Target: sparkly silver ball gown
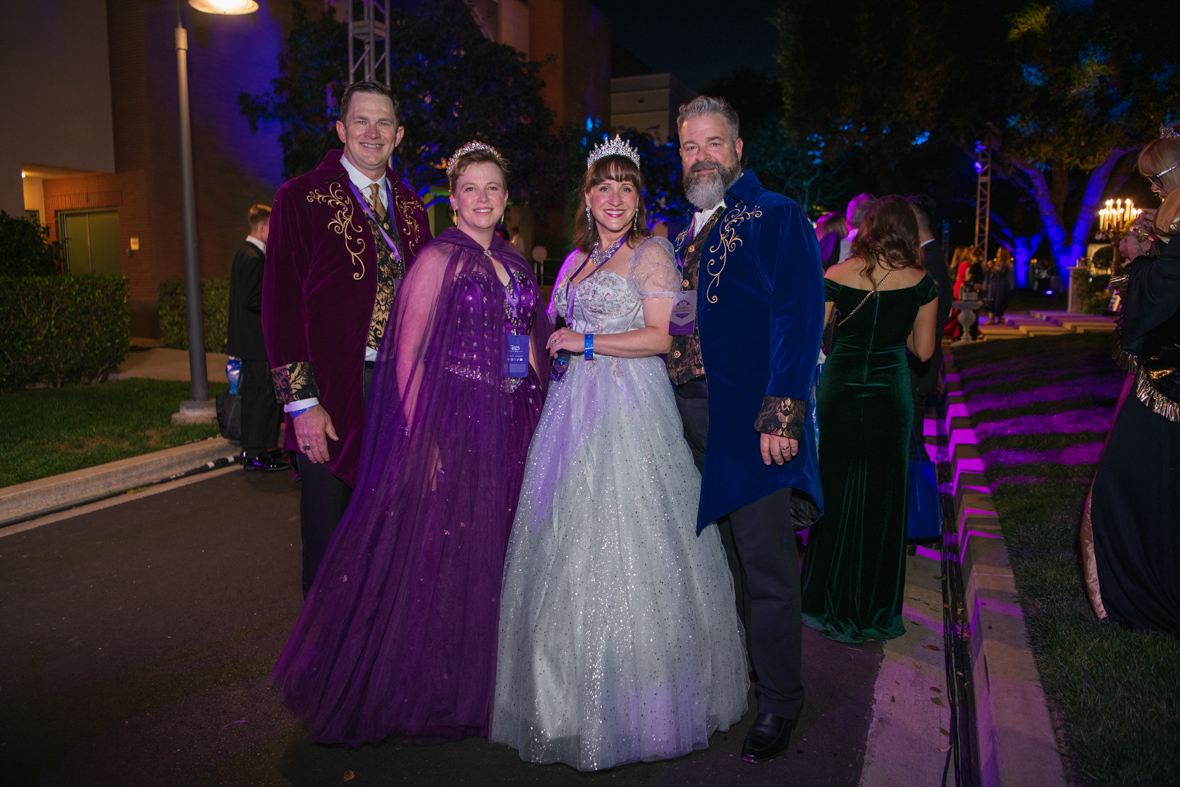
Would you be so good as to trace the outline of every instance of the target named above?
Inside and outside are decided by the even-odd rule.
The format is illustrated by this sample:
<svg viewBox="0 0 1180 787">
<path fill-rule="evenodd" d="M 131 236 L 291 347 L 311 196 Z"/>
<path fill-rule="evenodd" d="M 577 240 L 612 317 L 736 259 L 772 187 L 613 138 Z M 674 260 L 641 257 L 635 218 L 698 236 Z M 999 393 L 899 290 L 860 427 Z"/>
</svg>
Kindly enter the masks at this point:
<svg viewBox="0 0 1180 787">
<path fill-rule="evenodd" d="M 575 356 L 565 377 L 552 385 L 528 455 L 522 493 L 509 542 L 501 602 L 496 683 L 491 740 L 514 746 L 524 760 L 537 763 L 563 762 L 585 772 L 631 762 L 673 758 L 707 746 L 710 734 L 734 724 L 745 712 L 749 685 L 743 633 L 735 611 L 732 580 L 715 525 L 695 535 L 700 479 L 685 439 L 664 363 L 658 356 L 629 359 L 599 355 L 591 362 Z M 573 289 L 573 311 L 565 284 L 586 255 L 576 251 L 568 257 L 554 288 L 553 308 L 576 331 L 601 335 L 643 328 L 642 300 L 668 297 L 679 288 L 680 275 L 670 243 L 653 237 L 634 248 L 627 277 L 601 269 Z"/>
</svg>

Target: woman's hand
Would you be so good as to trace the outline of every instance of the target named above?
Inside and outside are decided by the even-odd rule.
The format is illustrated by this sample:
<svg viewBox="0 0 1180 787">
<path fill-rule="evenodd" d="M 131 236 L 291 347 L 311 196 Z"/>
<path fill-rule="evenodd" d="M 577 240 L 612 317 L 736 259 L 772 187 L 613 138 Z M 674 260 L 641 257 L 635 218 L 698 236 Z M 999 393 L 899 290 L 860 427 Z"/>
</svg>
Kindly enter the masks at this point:
<svg viewBox="0 0 1180 787">
<path fill-rule="evenodd" d="M 1131 261 L 1148 253 L 1151 245 L 1150 239 L 1141 242 L 1135 232 L 1129 232 L 1121 241 L 1119 245 L 1120 250 L 1123 256 L 1127 261 Z"/>
<path fill-rule="evenodd" d="M 560 328 L 552 333 L 546 345 L 551 357 L 555 358 L 560 350 L 564 350 L 574 353 L 582 353 L 585 348 L 585 334 L 576 332 L 566 328 Z"/>
</svg>

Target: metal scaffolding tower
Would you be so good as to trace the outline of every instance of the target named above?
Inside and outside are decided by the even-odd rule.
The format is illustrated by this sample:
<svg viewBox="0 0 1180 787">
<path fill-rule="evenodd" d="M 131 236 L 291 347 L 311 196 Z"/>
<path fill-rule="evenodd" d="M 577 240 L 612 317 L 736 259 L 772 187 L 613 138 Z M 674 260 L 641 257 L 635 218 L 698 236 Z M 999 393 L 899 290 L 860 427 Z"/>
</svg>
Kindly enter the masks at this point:
<svg viewBox="0 0 1180 787">
<path fill-rule="evenodd" d="M 990 224 L 991 161 L 991 155 L 989 147 L 983 143 L 977 141 L 975 147 L 977 158 L 974 166 L 978 174 L 977 185 L 975 236 L 974 245 L 982 248 L 986 258 Z"/>
<path fill-rule="evenodd" d="M 346 19 L 350 36 L 349 57 L 349 83 L 366 80 L 383 81 L 386 86 L 391 86 L 391 64 L 390 59 L 391 47 L 389 27 L 391 0 L 346 0 Z"/>
</svg>

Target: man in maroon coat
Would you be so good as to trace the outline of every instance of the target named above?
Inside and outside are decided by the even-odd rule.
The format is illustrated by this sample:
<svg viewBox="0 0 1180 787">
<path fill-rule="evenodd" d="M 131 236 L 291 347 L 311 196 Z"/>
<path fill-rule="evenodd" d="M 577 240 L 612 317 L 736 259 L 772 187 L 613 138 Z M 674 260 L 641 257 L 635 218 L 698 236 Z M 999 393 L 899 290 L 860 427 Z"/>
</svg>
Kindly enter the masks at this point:
<svg viewBox="0 0 1180 787">
<path fill-rule="evenodd" d="M 398 104 L 385 86 L 369 81 L 352 84 L 344 93 L 336 129 L 345 149 L 329 152 L 317 169 L 288 181 L 276 193 L 263 286 L 262 319 L 276 395 L 286 414 L 285 449 L 291 453 L 302 488 L 303 592 L 309 592 L 321 559 L 355 488 L 365 417 L 365 399 L 372 369 L 398 283 L 422 246 L 432 238 L 422 202 L 388 165 L 404 133 L 397 116 Z"/>
</svg>

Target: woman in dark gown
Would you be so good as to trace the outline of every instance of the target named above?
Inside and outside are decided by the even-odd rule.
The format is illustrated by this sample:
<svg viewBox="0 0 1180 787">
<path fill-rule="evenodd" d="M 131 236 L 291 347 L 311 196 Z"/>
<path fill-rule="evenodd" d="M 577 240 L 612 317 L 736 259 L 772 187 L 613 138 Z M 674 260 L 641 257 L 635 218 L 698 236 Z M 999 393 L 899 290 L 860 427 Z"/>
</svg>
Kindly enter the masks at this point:
<svg viewBox="0 0 1180 787">
<path fill-rule="evenodd" d="M 825 507 L 824 516 L 810 529 L 802 574 L 802 620 L 828 638 L 846 642 L 893 638 L 905 633 L 901 613 L 905 574 L 907 479 L 913 408 L 906 354 L 907 348 L 924 362 L 934 353 L 937 313 L 937 287 L 921 265 L 917 222 L 905 198 L 890 195 L 873 202 L 852 245 L 852 258 L 831 268 L 825 276 L 828 321 L 835 305 L 842 316 L 832 354 L 827 358 L 818 388 L 819 464 Z"/>
<path fill-rule="evenodd" d="M 1003 316 L 1007 309 L 1010 295 L 1009 274 L 1013 267 L 1011 252 L 1006 248 L 1000 247 L 996 257 L 987 267 L 985 278 L 985 306 L 990 312 L 989 324 L 994 325 L 1003 322 Z"/>
<path fill-rule="evenodd" d="M 1118 357 L 1129 373 L 1097 470 L 1083 517 L 1081 539 L 1085 576 L 1092 605 L 1098 615 L 1143 631 L 1164 631 L 1180 637 L 1180 139 L 1173 136 L 1152 142 L 1140 152 L 1139 170 L 1151 179 L 1152 187 L 1164 200 L 1150 229 L 1165 245 L 1159 256 L 1149 256 L 1147 244 L 1133 232 L 1123 239 L 1122 250 L 1129 263 Z"/>
<path fill-rule="evenodd" d="M 372 380 L 358 487 L 331 543 L 299 619 L 271 677 L 296 715 L 309 725 L 313 741 L 354 746 L 397 736 L 453 738 L 487 734 L 490 725 L 502 570 L 530 440 L 540 415 L 548 374 L 544 344 L 550 331 L 543 311 L 537 315 L 538 289 L 530 267 L 517 251 L 492 233 L 506 206 L 505 168 L 496 151 L 477 144 L 465 146 L 452 160 L 451 189 L 459 226 L 445 231 L 420 251 L 398 292 Z M 519 352 L 514 365 L 504 355 L 512 336 Z"/>
</svg>

